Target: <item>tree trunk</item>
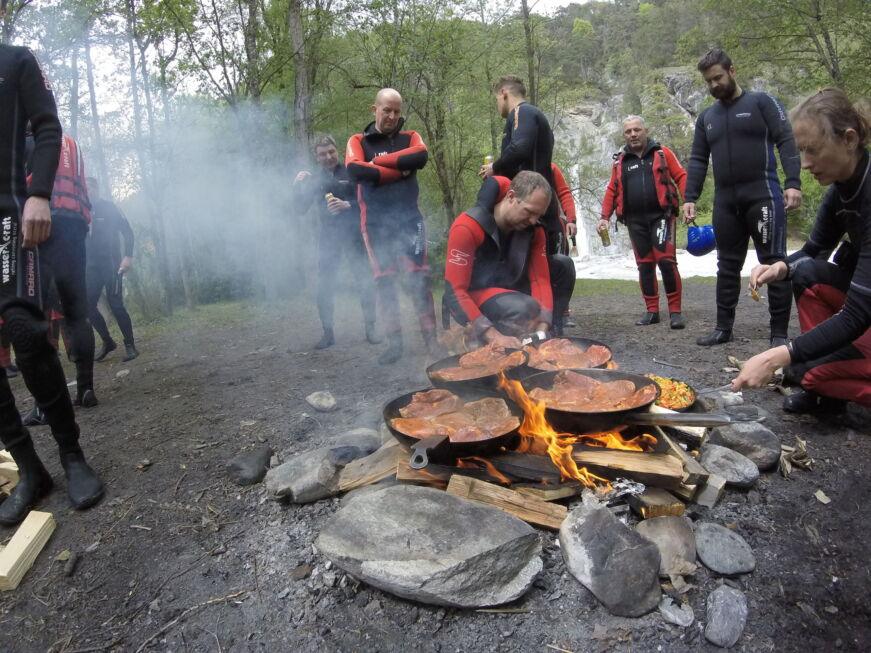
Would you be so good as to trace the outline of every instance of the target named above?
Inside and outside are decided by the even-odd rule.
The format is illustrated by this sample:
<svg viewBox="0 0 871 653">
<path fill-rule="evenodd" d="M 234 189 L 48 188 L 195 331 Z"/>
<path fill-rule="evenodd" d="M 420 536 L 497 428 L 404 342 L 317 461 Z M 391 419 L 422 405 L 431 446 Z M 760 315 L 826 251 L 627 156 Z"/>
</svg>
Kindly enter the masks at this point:
<svg viewBox="0 0 871 653">
<path fill-rule="evenodd" d="M 294 84 L 293 121 L 294 136 L 298 149 L 297 156 L 304 156 L 308 150 L 310 139 L 310 82 L 308 72 L 306 50 L 302 19 L 302 0 L 289 0 L 288 11 L 288 29 L 290 37 L 293 56 L 294 70 Z"/>
<path fill-rule="evenodd" d="M 90 29 L 88 28 L 84 35 L 84 46 L 87 82 L 90 103 L 91 119 L 94 137 L 94 149 L 96 154 L 101 187 L 104 191 L 106 197 L 111 196 L 112 181 L 109 176 L 103 143 L 102 134 L 96 95 L 92 60 L 90 52 Z"/>
<path fill-rule="evenodd" d="M 527 0 L 521 0 L 522 16 L 526 47 L 526 60 L 528 72 L 527 86 L 528 98 L 531 104 L 538 105 L 538 92 L 536 80 L 535 51 L 533 39 L 533 32 Z"/>
<path fill-rule="evenodd" d="M 248 10 L 247 22 L 244 27 L 244 44 L 247 62 L 246 67 L 246 83 L 248 94 L 255 104 L 259 104 L 261 93 L 260 66 L 260 56 L 257 38 L 259 7 L 259 0 L 245 0 Z"/>
<path fill-rule="evenodd" d="M 78 139 L 79 107 L 79 83 L 78 54 L 79 48 L 78 44 L 73 44 L 70 60 L 71 75 L 70 106 L 70 134 L 74 139 Z"/>
</svg>

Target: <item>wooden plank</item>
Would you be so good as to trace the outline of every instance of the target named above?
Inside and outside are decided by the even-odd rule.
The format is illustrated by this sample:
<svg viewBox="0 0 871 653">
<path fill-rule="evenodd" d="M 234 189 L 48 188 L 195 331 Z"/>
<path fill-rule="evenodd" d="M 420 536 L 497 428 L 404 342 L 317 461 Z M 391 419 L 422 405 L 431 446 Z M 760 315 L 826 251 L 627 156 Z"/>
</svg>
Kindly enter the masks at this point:
<svg viewBox="0 0 871 653">
<path fill-rule="evenodd" d="M 351 462 L 342 469 L 339 476 L 338 486 L 339 492 L 345 492 L 378 482 L 396 473 L 398 461 L 404 456 L 409 456 L 408 451 L 399 446 L 399 442 L 393 441 L 387 443 L 370 455 Z"/>
<path fill-rule="evenodd" d="M 660 488 L 651 487 L 646 489 L 641 495 L 630 495 L 627 500 L 631 508 L 640 516 L 645 519 L 663 516 L 681 516 L 685 514 L 685 504 L 667 491 Z"/>
<path fill-rule="evenodd" d="M 549 457 L 515 452 L 509 452 L 488 457 L 488 459 L 498 471 L 513 479 L 537 483 L 542 482 L 555 484 L 560 482 L 560 474 Z"/>
<path fill-rule="evenodd" d="M 700 447 L 704 442 L 707 436 L 707 429 L 704 427 L 682 426 L 671 426 L 663 427 L 670 433 L 680 440 L 695 448 Z M 666 414 L 677 413 L 675 411 L 651 404 L 649 412 L 654 413 Z"/>
<path fill-rule="evenodd" d="M 18 528 L 5 548 L 0 553 L 0 590 L 13 590 L 18 586 L 26 572 L 30 569 L 39 553 L 45 545 L 55 528 L 56 524 L 51 513 L 36 511 L 31 511 Z"/>
<path fill-rule="evenodd" d="M 677 488 L 670 489 L 671 492 L 684 501 L 692 501 L 698 490 L 699 486 L 695 485 L 690 485 L 682 484 Z"/>
<path fill-rule="evenodd" d="M 649 486 L 671 489 L 679 487 L 683 477 L 683 466 L 679 460 L 669 454 L 645 453 L 606 449 L 588 449 L 580 450 L 576 448 L 573 453 L 573 458 L 579 466 L 589 467 L 590 471 L 610 478 L 625 476 Z"/>
<path fill-rule="evenodd" d="M 453 475 L 448 483 L 447 492 L 456 496 L 480 503 L 498 508 L 529 523 L 558 531 L 568 512 L 567 508 L 558 504 L 546 502 L 497 485 L 459 475 Z"/>
<path fill-rule="evenodd" d="M 583 486 L 577 482 L 568 482 L 557 485 L 516 485 L 511 487 L 516 491 L 528 496 L 550 502 L 572 497 L 582 494 Z"/>
<path fill-rule="evenodd" d="M 701 487 L 694 500 L 698 504 L 710 508 L 714 507 L 719 500 L 723 495 L 726 483 L 725 479 L 712 473 L 705 484 Z"/>
<path fill-rule="evenodd" d="M 19 480 L 19 474 L 17 465 L 13 462 L 3 461 L 5 462 L 0 462 L 0 485 L 5 486 L 8 491 L 15 487 Z"/>
<path fill-rule="evenodd" d="M 684 468 L 684 476 L 683 483 L 689 485 L 696 485 L 707 480 L 709 473 L 699 462 L 676 442 L 671 438 L 659 427 L 654 427 L 657 432 L 657 437 L 663 442 L 664 446 L 663 452 L 674 456 L 681 460 Z"/>
</svg>

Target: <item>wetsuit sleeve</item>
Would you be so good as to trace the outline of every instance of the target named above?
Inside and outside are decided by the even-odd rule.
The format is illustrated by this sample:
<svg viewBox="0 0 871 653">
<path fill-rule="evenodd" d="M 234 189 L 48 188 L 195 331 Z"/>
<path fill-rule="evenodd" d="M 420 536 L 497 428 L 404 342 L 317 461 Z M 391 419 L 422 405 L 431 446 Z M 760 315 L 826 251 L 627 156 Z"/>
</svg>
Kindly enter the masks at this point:
<svg viewBox="0 0 871 653">
<path fill-rule="evenodd" d="M 312 177 L 300 181 L 294 180 L 291 190 L 292 198 L 297 213 L 302 214 L 306 213 L 311 207 L 314 197 L 314 189 L 311 183 Z"/>
<path fill-rule="evenodd" d="M 553 325 L 553 299 L 549 267 L 546 250 L 546 237 L 544 229 L 539 227 L 535 231 L 531 247 L 529 270 L 529 278 L 531 295 L 541 306 L 539 321 L 549 325 Z"/>
<path fill-rule="evenodd" d="M 345 164 L 350 178 L 357 183 L 367 183 L 375 185 L 382 185 L 398 181 L 403 178 L 401 170 L 382 166 L 366 161 L 361 141 L 362 134 L 355 134 L 349 140 L 347 146 Z"/>
<path fill-rule="evenodd" d="M 479 225 L 465 214 L 461 214 L 449 229 L 445 267 L 445 293 L 452 294 L 460 314 L 455 316 L 461 322 L 471 322 L 476 335 L 479 336 L 493 325 L 482 313 L 469 293 L 476 252 L 483 241 L 485 234 Z"/>
<path fill-rule="evenodd" d="M 837 218 L 835 187 L 830 187 L 822 201 L 818 210 L 816 220 L 807 241 L 800 249 L 787 257 L 786 261 L 789 268 L 789 277 L 791 278 L 797 268 L 807 261 L 818 258 L 822 255 L 830 252 L 837 246 L 845 231 L 844 225 Z"/>
<path fill-rule="evenodd" d="M 133 257 L 134 247 L 134 233 L 127 218 L 119 209 L 117 217 L 118 230 L 121 234 L 124 245 L 124 257 Z"/>
<path fill-rule="evenodd" d="M 801 166 L 800 157 L 795 142 L 791 125 L 783 107 L 773 96 L 762 93 L 760 97 L 760 110 L 773 140 L 779 151 L 781 164 L 785 173 L 784 188 L 801 190 L 800 173 Z"/>
<path fill-rule="evenodd" d="M 412 131 L 410 143 L 409 147 L 393 152 L 375 157 L 372 161 L 373 164 L 402 171 L 409 170 L 418 170 L 423 168 L 426 164 L 428 160 L 428 150 L 418 132 Z"/>
<path fill-rule="evenodd" d="M 534 159 L 534 151 L 538 129 L 536 112 L 526 104 L 519 104 L 514 111 L 514 118 L 510 125 L 510 143 L 503 149 L 498 160 L 493 163 L 493 174 L 505 175 L 511 177 L 522 168 L 523 164 L 530 162 Z"/>
<path fill-rule="evenodd" d="M 801 362 L 813 360 L 836 351 L 857 339 L 871 326 L 871 220 L 866 219 L 865 230 L 859 249 L 859 258 L 850 283 L 843 308 L 830 318 L 793 340 L 791 347 L 792 362 Z"/>
<path fill-rule="evenodd" d="M 611 176 L 606 188 L 601 209 L 601 218 L 608 221 L 616 208 L 617 180 L 618 171 L 616 166 L 620 165 L 619 161 L 612 166 Z"/>
<path fill-rule="evenodd" d="M 24 114 L 31 124 L 34 141 L 34 147 L 30 160 L 31 177 L 28 186 L 28 195 L 50 199 L 61 149 L 62 129 L 58 118 L 56 105 L 48 80 L 44 75 L 35 57 L 30 51 L 25 50 L 19 68 L 19 77 L 18 82 Z"/>
<path fill-rule="evenodd" d="M 553 163 L 552 167 L 554 186 L 560 204 L 568 222 L 571 223 L 576 223 L 576 213 L 574 199 L 570 188 L 560 168 Z"/>
<path fill-rule="evenodd" d="M 664 153 L 670 176 L 674 181 L 678 188 L 682 197 L 686 195 L 687 177 L 687 172 L 680 163 L 675 154 L 668 148 L 663 148 Z"/>
<path fill-rule="evenodd" d="M 705 112 L 701 112 L 696 122 L 690 158 L 687 168 L 687 178 L 684 193 L 684 202 L 695 203 L 701 195 L 708 167 L 710 151 L 704 124 Z"/>
</svg>

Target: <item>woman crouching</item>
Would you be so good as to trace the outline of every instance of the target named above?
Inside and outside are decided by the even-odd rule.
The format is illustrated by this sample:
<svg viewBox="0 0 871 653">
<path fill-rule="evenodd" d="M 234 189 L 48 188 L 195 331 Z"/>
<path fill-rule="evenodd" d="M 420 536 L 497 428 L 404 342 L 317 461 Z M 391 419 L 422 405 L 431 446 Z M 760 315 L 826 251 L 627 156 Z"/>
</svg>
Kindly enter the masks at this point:
<svg viewBox="0 0 871 653">
<path fill-rule="evenodd" d="M 732 389 L 764 386 L 777 368 L 784 367 L 784 379 L 800 385 L 802 390 L 784 399 L 784 411 L 806 413 L 843 411 L 848 400 L 871 407 L 871 229 L 871 161 L 867 147 L 869 142 L 869 122 L 840 89 L 827 88 L 808 98 L 790 113 L 804 169 L 808 170 L 822 185 L 831 185 L 822 201 L 810 236 L 802 248 L 788 257 L 786 262 L 755 266 L 751 274 L 749 288 L 791 278 L 802 334 L 784 346 L 772 348 L 749 359 L 732 383 Z M 827 260 L 834 250 L 833 263 Z"/>
</svg>

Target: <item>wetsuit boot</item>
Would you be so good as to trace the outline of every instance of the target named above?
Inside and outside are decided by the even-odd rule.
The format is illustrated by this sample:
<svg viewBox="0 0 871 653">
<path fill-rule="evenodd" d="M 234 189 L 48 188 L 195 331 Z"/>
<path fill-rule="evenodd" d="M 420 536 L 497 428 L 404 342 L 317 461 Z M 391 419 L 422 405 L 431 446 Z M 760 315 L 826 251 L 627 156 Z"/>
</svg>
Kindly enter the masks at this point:
<svg viewBox="0 0 871 653">
<path fill-rule="evenodd" d="M 684 329 L 686 325 L 686 321 L 680 312 L 671 312 L 670 315 L 670 328 L 677 330 Z"/>
<path fill-rule="evenodd" d="M 403 356 L 403 338 L 401 332 L 396 332 L 387 335 L 388 344 L 388 348 L 379 356 L 378 360 L 379 364 L 384 365 L 392 364 L 398 361 Z"/>
<path fill-rule="evenodd" d="M 382 342 L 382 338 L 378 334 L 376 328 L 375 322 L 367 321 L 365 325 L 365 336 L 368 343 L 373 344 L 379 344 Z"/>
<path fill-rule="evenodd" d="M 122 362 L 127 362 L 132 360 L 138 357 L 139 353 L 134 344 L 132 342 L 128 343 L 125 343 L 125 355 L 122 359 Z"/>
<path fill-rule="evenodd" d="M 700 346 L 710 346 L 727 343 L 732 340 L 732 329 L 723 329 L 717 328 L 708 335 L 699 337 L 696 342 Z"/>
<path fill-rule="evenodd" d="M 660 323 L 660 317 L 658 312 L 647 312 L 647 313 L 638 320 L 637 320 L 635 324 L 641 326 L 645 326 Z"/>
<path fill-rule="evenodd" d="M 104 360 L 108 354 L 117 349 L 117 344 L 111 339 L 107 341 L 103 341 L 100 348 L 95 355 L 94 360 L 100 362 Z"/>
<path fill-rule="evenodd" d="M 93 371 L 92 366 L 83 361 L 76 361 L 77 375 L 76 398 L 72 405 L 88 408 L 95 407 L 99 403 L 93 388 Z"/>
<path fill-rule="evenodd" d="M 5 446 L 18 467 L 19 481 L 9 496 L 0 505 L 0 524 L 8 526 L 17 524 L 23 520 L 31 508 L 50 492 L 53 487 L 53 480 L 37 455 L 28 431 L 18 423 L 17 427 L 20 440 L 15 444 Z"/>
<path fill-rule="evenodd" d="M 325 327 L 322 337 L 319 342 L 315 345 L 315 349 L 322 350 L 330 347 L 335 344 L 333 329 Z"/>
<path fill-rule="evenodd" d="M 44 426 L 48 424 L 45 415 L 38 405 L 34 405 L 34 407 L 22 418 L 22 422 L 25 427 Z"/>
<path fill-rule="evenodd" d="M 783 408 L 786 412 L 802 414 L 833 414 L 840 413 L 846 410 L 847 403 L 845 400 L 826 397 L 810 391 L 805 390 L 801 390 L 786 397 L 783 402 Z"/>
</svg>

